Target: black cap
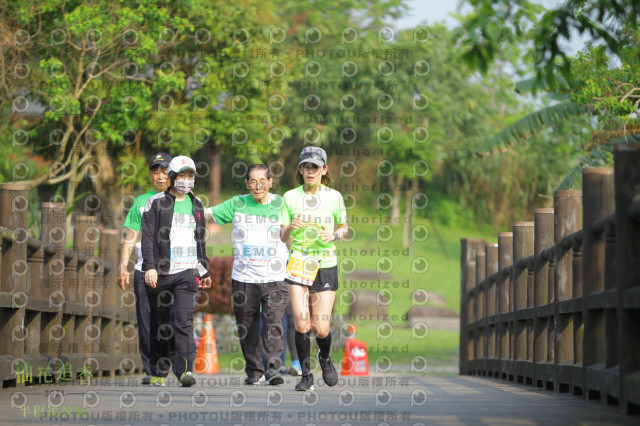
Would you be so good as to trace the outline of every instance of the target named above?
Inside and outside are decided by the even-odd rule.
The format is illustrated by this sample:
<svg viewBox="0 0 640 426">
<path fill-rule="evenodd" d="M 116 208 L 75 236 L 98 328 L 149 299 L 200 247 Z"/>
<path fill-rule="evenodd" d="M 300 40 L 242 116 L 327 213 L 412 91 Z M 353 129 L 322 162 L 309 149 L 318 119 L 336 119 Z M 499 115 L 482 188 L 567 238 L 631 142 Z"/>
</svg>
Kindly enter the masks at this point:
<svg viewBox="0 0 640 426">
<path fill-rule="evenodd" d="M 302 151 L 299 158 L 299 166 L 307 162 L 310 162 L 320 167 L 324 167 L 327 163 L 327 157 L 326 153 L 322 148 L 310 146 L 311 147 L 305 147 Z"/>
<path fill-rule="evenodd" d="M 170 155 L 162 152 L 159 152 L 151 157 L 149 164 L 149 170 L 151 170 L 154 166 L 158 166 L 166 168 L 168 168 L 172 158 Z"/>
</svg>

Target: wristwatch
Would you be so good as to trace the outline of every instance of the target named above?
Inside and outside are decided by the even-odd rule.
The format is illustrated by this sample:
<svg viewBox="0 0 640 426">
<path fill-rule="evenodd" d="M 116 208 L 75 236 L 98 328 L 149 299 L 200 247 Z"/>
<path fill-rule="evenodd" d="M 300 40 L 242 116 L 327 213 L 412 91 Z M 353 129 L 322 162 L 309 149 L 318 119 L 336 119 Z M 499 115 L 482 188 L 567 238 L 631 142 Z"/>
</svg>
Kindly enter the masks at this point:
<svg viewBox="0 0 640 426">
<path fill-rule="evenodd" d="M 334 232 L 334 237 L 336 241 L 339 240 L 339 236 L 337 232 Z"/>
</svg>

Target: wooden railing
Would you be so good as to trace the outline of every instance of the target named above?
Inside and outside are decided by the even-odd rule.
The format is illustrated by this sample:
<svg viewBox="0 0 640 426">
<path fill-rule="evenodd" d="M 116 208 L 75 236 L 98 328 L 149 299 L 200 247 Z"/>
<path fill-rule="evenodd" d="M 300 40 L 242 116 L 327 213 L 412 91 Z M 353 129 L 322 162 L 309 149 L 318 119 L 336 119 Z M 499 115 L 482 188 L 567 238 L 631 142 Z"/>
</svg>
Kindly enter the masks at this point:
<svg viewBox="0 0 640 426">
<path fill-rule="evenodd" d="M 120 236 L 117 230 L 100 230 L 95 216 L 73 216 L 73 250 L 65 249 L 66 232 L 65 227 L 66 205 L 62 203 L 41 202 L 41 240 L 28 237 L 27 228 L 29 207 L 26 187 L 20 184 L 6 183 L 0 185 L 0 231 L 2 238 L 0 269 L 0 378 L 4 387 L 32 383 L 48 383 L 55 379 L 69 379 L 84 375 L 113 375 L 142 371 L 142 365 L 139 357 L 135 310 L 135 299 L 133 291 L 121 292 L 116 283 Z"/>
<path fill-rule="evenodd" d="M 512 231 L 498 233 L 498 243 L 487 243 L 482 239 L 463 239 L 461 250 L 461 303 L 460 374 L 487 376 L 545 388 L 557 392 L 567 392 L 621 407 L 626 413 L 637 413 L 640 408 L 640 144 L 617 144 L 614 148 L 614 168 L 583 168 L 583 190 L 554 192 L 554 208 L 536 208 L 533 222 L 515 222 Z"/>
</svg>

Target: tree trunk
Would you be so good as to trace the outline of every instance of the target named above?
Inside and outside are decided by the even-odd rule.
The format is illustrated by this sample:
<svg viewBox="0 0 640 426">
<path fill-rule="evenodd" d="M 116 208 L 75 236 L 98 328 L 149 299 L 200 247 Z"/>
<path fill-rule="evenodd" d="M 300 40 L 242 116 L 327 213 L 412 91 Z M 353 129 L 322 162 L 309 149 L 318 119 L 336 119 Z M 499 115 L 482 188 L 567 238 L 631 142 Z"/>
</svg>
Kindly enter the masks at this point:
<svg viewBox="0 0 640 426">
<path fill-rule="evenodd" d="M 81 175 L 77 169 L 77 164 L 79 160 L 79 154 L 74 154 L 69 167 L 73 171 L 67 182 L 65 203 L 66 201 L 66 208 L 70 213 L 66 215 L 65 221 L 66 237 L 65 244 L 71 244 L 73 240 L 72 216 L 75 206 L 74 198 L 75 200 L 77 186 L 79 182 L 78 176 Z"/>
<path fill-rule="evenodd" d="M 93 160 L 99 167 L 99 172 L 93 168 L 90 168 L 90 175 L 93 186 L 95 190 L 95 195 L 100 199 L 100 205 L 101 221 L 106 228 L 116 229 L 120 229 L 124 221 L 124 214 L 121 208 L 122 195 L 125 195 L 122 187 L 118 185 L 116 172 L 114 164 L 107 151 L 106 142 L 102 142 L 95 150 Z"/>
<path fill-rule="evenodd" d="M 413 220 L 413 198 L 417 191 L 418 185 L 418 178 L 414 177 L 411 182 L 410 186 L 406 191 L 406 197 L 404 218 L 403 225 L 403 247 L 410 250 L 409 256 L 412 257 L 413 246 L 413 242 L 411 238 L 411 227 Z"/>
<path fill-rule="evenodd" d="M 392 191 L 392 203 L 390 215 L 391 225 L 397 226 L 400 222 L 400 209 L 399 205 L 401 200 L 402 191 L 401 187 L 402 187 L 404 181 L 404 177 L 395 177 L 392 173 L 389 177 L 389 180 Z"/>
<path fill-rule="evenodd" d="M 220 193 L 221 167 L 220 163 L 221 157 L 221 145 L 217 144 L 211 145 L 210 154 L 210 167 L 211 167 L 209 179 L 210 189 L 210 206 L 214 206 L 220 204 Z"/>
</svg>

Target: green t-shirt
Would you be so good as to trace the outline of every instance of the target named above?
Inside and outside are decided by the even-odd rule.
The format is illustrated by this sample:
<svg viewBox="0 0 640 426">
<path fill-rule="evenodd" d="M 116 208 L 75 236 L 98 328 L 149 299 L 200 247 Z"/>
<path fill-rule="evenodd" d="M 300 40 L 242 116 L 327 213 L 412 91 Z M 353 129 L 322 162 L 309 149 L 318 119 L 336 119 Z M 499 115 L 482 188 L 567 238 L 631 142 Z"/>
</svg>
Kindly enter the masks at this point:
<svg viewBox="0 0 640 426">
<path fill-rule="evenodd" d="M 153 190 L 148 192 L 137 197 L 134 201 L 127 215 L 123 227 L 131 229 L 140 232 L 141 230 L 142 218 L 142 214 L 144 210 L 147 200 L 152 196 L 157 193 Z"/>
<path fill-rule="evenodd" d="M 301 214 L 301 218 L 306 225 L 298 230 L 293 230 L 292 235 L 293 239 L 291 249 L 299 251 L 303 254 L 317 256 L 320 260 L 320 268 L 329 268 L 337 265 L 336 247 L 333 241 L 325 243 L 320 239 L 318 231 L 325 229 L 333 233 L 338 226 L 347 222 L 347 216 L 342 195 L 337 191 L 323 185 L 314 195 L 305 193 L 302 185 L 285 193 L 283 198 L 284 202 L 280 215 L 281 225 L 288 226 L 295 217 Z"/>
<path fill-rule="evenodd" d="M 268 204 L 258 204 L 251 195 L 236 196 L 220 204 L 211 208 L 212 215 L 218 225 L 233 223 L 234 265 L 231 277 L 235 280 L 247 283 L 264 283 L 284 280 L 284 273 L 288 256 L 286 245 L 280 241 L 280 212 L 282 205 L 282 198 L 274 194 L 269 194 Z"/>
<path fill-rule="evenodd" d="M 174 204 L 174 215 L 176 214 L 180 214 L 193 215 L 193 203 L 190 197 L 186 196 L 184 200 L 178 201 L 176 200 Z"/>
<path fill-rule="evenodd" d="M 155 190 L 152 190 L 135 198 L 127 215 L 123 227 L 141 232 L 142 216 L 147 200 L 151 197 L 156 194 Z M 135 270 L 142 271 L 142 259 L 141 244 L 139 240 L 134 246 L 135 251 L 137 258 L 137 262 L 135 266 Z"/>
</svg>

